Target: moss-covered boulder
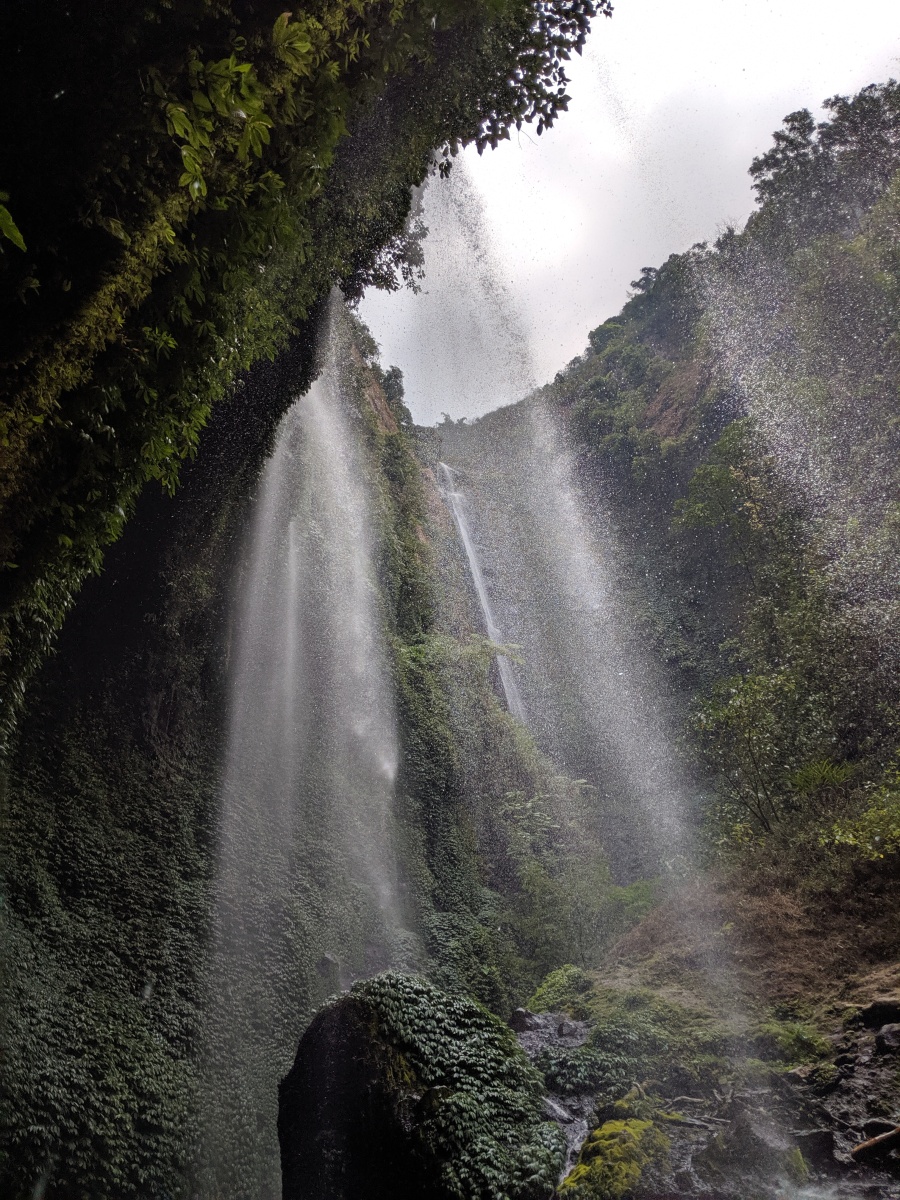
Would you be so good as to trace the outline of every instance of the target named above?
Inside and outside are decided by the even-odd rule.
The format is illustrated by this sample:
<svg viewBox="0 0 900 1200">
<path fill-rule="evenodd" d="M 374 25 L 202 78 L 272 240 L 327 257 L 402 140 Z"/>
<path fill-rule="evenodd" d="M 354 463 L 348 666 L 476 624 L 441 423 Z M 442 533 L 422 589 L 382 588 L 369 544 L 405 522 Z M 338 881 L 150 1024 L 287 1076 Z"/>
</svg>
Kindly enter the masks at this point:
<svg viewBox="0 0 900 1200">
<path fill-rule="evenodd" d="M 607 1121 L 590 1135 L 582 1148 L 578 1163 L 560 1186 L 559 1193 L 563 1200 L 620 1200 L 634 1191 L 646 1167 L 666 1163 L 669 1145 L 668 1139 L 650 1120 L 625 1119 Z"/>
<path fill-rule="evenodd" d="M 319 1012 L 301 1041 L 294 1066 L 279 1088 L 279 1120 L 284 1200 L 489 1200 L 545 1200 L 553 1191 L 565 1156 L 559 1131 L 542 1118 L 542 1081 L 519 1048 L 511 1031 L 497 1018 L 471 1000 L 449 995 L 420 978 L 389 972 L 359 984 Z"/>
</svg>

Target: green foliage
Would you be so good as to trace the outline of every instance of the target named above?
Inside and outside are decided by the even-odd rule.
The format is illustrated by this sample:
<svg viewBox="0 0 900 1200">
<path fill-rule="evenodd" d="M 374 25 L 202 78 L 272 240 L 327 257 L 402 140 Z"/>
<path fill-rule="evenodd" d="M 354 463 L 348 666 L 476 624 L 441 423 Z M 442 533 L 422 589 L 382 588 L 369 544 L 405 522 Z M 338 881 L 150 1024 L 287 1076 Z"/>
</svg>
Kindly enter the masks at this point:
<svg viewBox="0 0 900 1200">
<path fill-rule="evenodd" d="M 571 964 L 567 964 L 549 973 L 527 1002 L 528 1009 L 537 1013 L 548 1012 L 565 1011 L 577 1019 L 583 1019 L 589 1014 L 585 1004 L 585 996 L 592 988 L 592 979 L 580 968 Z"/>
<path fill-rule="evenodd" d="M 707 814 L 710 848 L 740 861 L 770 853 L 803 878 L 829 878 L 896 850 L 892 790 L 884 772 L 896 753 L 900 690 L 896 566 L 900 552 L 900 528 L 893 500 L 898 484 L 897 389 L 900 384 L 900 344 L 892 333 L 900 310 L 900 258 L 896 233 L 900 199 L 900 86 L 892 80 L 826 103 L 827 118 L 817 125 L 807 110 L 793 113 L 751 170 L 760 204 L 743 232 L 727 231 L 712 248 L 702 245 L 643 272 L 624 311 L 589 334 L 589 349 L 558 375 L 549 393 L 579 446 L 584 481 L 608 504 L 612 492 L 616 520 L 648 582 L 638 590 L 659 650 L 693 708 L 692 739 L 710 773 L 714 795 Z"/>
<path fill-rule="evenodd" d="M 41 1172 L 52 1170 L 54 1188 L 90 1188 L 99 1195 L 136 1196 L 162 1190 L 176 1194 L 195 1102 L 196 1040 L 202 1018 L 203 996 L 197 970 L 198 936 L 206 928 L 210 863 L 202 840 L 212 798 L 209 786 L 215 767 L 201 746 L 177 781 L 163 779 L 134 747 L 111 744 L 109 730 L 123 731 L 119 713 L 77 714 L 55 746 L 37 736 L 11 789 L 4 863 L 5 882 L 3 1030 L 7 1049 L 0 1101 L 0 1134 L 7 1159 L 0 1168 L 5 1195 L 29 1197 Z"/>
<path fill-rule="evenodd" d="M 0 255 L 0 318 L 8 335 L 0 370 L 4 407 L 1 423 L 0 651 L 6 733 L 22 700 L 24 681 L 46 653 L 85 575 L 96 570 L 148 481 L 174 489 L 182 462 L 196 453 L 200 431 L 242 370 L 277 355 L 336 283 L 355 296 L 368 283 L 391 287 L 409 273 L 415 239 L 404 232 L 411 188 L 428 174 L 436 148 L 496 144 L 515 125 L 535 121 L 540 132 L 566 105 L 564 61 L 581 47 L 596 6 L 592 0 L 513 0 L 509 3 L 337 0 L 279 14 L 274 7 L 123 2 L 112 19 L 80 23 L 70 9 L 55 0 L 38 15 L 20 5 L 10 17 L 10 85 L 30 117 L 5 142 L 0 175 L 16 201 L 22 232 L 3 207 L 3 234 L 27 244 L 27 253 Z"/>
<path fill-rule="evenodd" d="M 455 933 L 449 938 L 447 920 L 440 920 L 441 944 L 450 949 L 466 986 L 502 1012 L 533 990 L 543 973 L 574 957 L 592 961 L 610 935 L 610 919 L 620 919 L 620 909 L 607 903 L 611 887 L 605 859 L 588 824 L 593 799 L 583 783 L 566 778 L 537 749 L 531 736 L 498 702 L 490 676 L 497 648 L 472 631 L 478 619 L 457 609 L 455 599 L 464 594 L 466 565 L 456 538 L 431 517 L 422 527 L 434 553 L 430 561 L 439 618 L 435 632 L 404 649 L 398 681 L 403 704 L 415 710 L 417 730 L 432 730 L 445 749 L 437 756 L 420 744 L 406 743 L 403 770 L 418 770 L 418 763 L 446 763 L 448 774 L 429 781 L 424 771 L 419 785 L 427 811 L 434 813 L 434 863 L 440 863 L 440 878 L 457 889 L 463 882 L 456 865 L 475 849 L 482 868 L 476 910 L 484 939 L 493 947 L 490 956 L 502 976 L 505 998 L 499 1001 L 496 974 L 488 972 Z M 465 852 L 447 823 L 462 818 L 470 844 Z M 440 612 L 449 597 L 455 601 L 451 612 Z M 473 903 L 472 879 L 468 876 L 468 904 Z"/>
<path fill-rule="evenodd" d="M 707 1087 L 722 1068 L 726 1037 L 706 1013 L 671 1002 L 649 991 L 610 989 L 595 984 L 581 991 L 584 977 L 565 967 L 548 978 L 530 1002 L 544 1008 L 550 1000 L 558 1003 L 592 1025 L 587 1043 L 575 1049 L 552 1047 L 543 1051 L 537 1061 L 551 1089 L 565 1093 L 592 1091 L 611 1102 L 624 1095 L 636 1083 L 652 1079 L 659 1088 Z"/>
<path fill-rule="evenodd" d="M 830 1054 L 831 1048 L 829 1044 L 809 1022 L 798 1020 L 778 1020 L 773 1018 L 760 1025 L 755 1035 L 756 1040 L 766 1059 L 776 1059 L 791 1066 L 815 1062 Z"/>
<path fill-rule="evenodd" d="M 819 235 L 828 230 L 852 228 L 861 207 L 870 207 L 900 165 L 900 86 L 892 79 L 886 83 L 869 85 L 853 97 L 834 96 L 823 103 L 830 117 L 817 125 L 807 108 L 787 115 L 783 129 L 774 133 L 772 149 L 755 159 L 749 168 L 763 211 L 752 222 L 765 225 L 769 234 L 796 239 L 799 227 L 806 236 Z"/>
<path fill-rule="evenodd" d="M 670 1144 L 669 1139 L 650 1121 L 627 1119 L 607 1122 L 591 1133 L 581 1150 L 578 1163 L 560 1185 L 558 1195 L 576 1200 L 621 1200 L 635 1190 L 647 1166 L 666 1163 Z"/>
<path fill-rule="evenodd" d="M 9 210 L 4 204 L 0 203 L 0 235 L 10 241 L 19 249 L 24 252 L 26 248 L 23 238 Z M 6 201 L 10 199 L 9 194 L 5 192 L 0 192 L 0 201 Z M 0 243 L 0 253 L 3 252 L 2 243 Z"/>
<path fill-rule="evenodd" d="M 521 952 L 539 974 L 572 956 L 584 966 L 592 964 L 618 933 L 623 913 L 617 889 L 612 886 L 604 850 L 591 841 L 588 788 L 547 771 L 541 781 L 550 790 L 526 797 L 520 792 L 508 792 L 503 798 L 492 830 L 496 840 L 502 839 L 506 870 L 497 863 L 504 876 L 503 890 L 511 900 L 510 920 Z M 526 754 L 530 751 L 539 773 L 544 765 L 530 747 L 522 747 Z"/>
<path fill-rule="evenodd" d="M 658 904 L 660 899 L 657 880 L 639 879 L 630 884 L 622 886 L 611 886 L 603 898 L 599 921 L 605 944 L 610 945 L 626 934 L 629 930 L 640 923 Z"/>
<path fill-rule="evenodd" d="M 881 784 L 869 783 L 863 790 L 861 802 L 862 810 L 822 832 L 822 842 L 827 846 L 847 847 L 864 859 L 876 862 L 900 853 L 900 771 L 893 765 Z"/>
<path fill-rule="evenodd" d="M 715 816 L 721 833 L 738 845 L 773 833 L 783 822 L 820 821 L 849 803 L 861 756 L 881 754 L 891 733 L 888 715 L 897 700 L 870 673 L 878 652 L 871 634 L 835 590 L 828 562 L 805 527 L 795 503 L 778 480 L 771 458 L 760 456 L 755 436 L 745 422 L 734 422 L 694 474 L 687 499 L 678 506 L 677 522 L 684 526 L 709 524 L 725 530 L 735 564 L 743 575 L 748 594 L 740 635 L 725 647 L 739 672 L 719 679 L 696 708 L 694 726 L 700 745 L 719 780 L 720 803 Z"/>
<path fill-rule="evenodd" d="M 396 974 L 385 974 L 355 985 L 349 996 L 371 1014 L 378 1037 L 398 1053 L 410 1078 L 404 1090 L 428 1097 L 425 1117 L 414 1125 L 414 1134 L 427 1161 L 433 1162 L 444 1195 L 466 1200 L 542 1200 L 554 1186 L 564 1157 L 563 1139 L 556 1126 L 542 1121 L 542 1081 L 521 1050 L 508 1026 L 471 1000 L 448 995 L 422 979 Z"/>
</svg>

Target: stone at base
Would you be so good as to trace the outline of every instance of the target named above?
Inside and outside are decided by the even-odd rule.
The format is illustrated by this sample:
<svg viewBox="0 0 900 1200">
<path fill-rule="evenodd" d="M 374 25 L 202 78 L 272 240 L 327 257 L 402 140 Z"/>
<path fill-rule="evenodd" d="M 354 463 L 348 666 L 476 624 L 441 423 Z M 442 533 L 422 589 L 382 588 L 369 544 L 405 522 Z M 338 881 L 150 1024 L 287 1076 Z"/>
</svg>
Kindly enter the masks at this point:
<svg viewBox="0 0 900 1200">
<path fill-rule="evenodd" d="M 279 1138 L 281 1145 L 283 1200 L 396 1200 L 400 1196 L 415 1200 L 429 1196 L 427 1183 L 413 1149 L 412 1140 L 395 1106 L 396 1094 L 390 1094 L 386 1067 L 372 1054 L 372 1040 L 355 1005 L 346 1003 L 322 1012 L 303 1036 L 293 1068 L 279 1088 Z"/>
</svg>

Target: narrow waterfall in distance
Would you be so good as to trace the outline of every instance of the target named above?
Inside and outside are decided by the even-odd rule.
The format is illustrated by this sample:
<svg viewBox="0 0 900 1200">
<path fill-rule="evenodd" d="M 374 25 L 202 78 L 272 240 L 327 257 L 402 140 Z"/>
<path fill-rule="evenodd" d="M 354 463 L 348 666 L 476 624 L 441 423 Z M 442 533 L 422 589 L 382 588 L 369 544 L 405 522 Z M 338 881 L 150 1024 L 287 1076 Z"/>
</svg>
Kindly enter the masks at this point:
<svg viewBox="0 0 900 1200">
<path fill-rule="evenodd" d="M 465 425 L 441 426 L 441 452 L 466 473 L 466 494 L 447 488 L 484 614 L 496 641 L 501 627 L 507 640 L 523 648 L 516 684 L 517 700 L 539 745 L 574 776 L 587 779 L 597 791 L 597 818 L 615 875 L 622 879 L 679 868 L 692 854 L 686 820 L 693 786 L 676 753 L 677 730 L 661 672 L 647 652 L 621 576 L 616 534 L 610 519 L 581 495 L 565 440 L 545 407 L 529 401 Z M 490 566 L 491 596 L 486 609 L 485 563 Z M 452 469 L 442 463 L 443 478 L 453 480 Z"/>
<path fill-rule="evenodd" d="M 256 1177 L 255 1199 L 281 1196 L 276 1120 L 278 1080 L 287 1072 L 309 1014 L 326 994 L 396 962 L 403 935 L 393 836 L 393 793 L 398 757 L 394 710 L 373 561 L 374 540 L 363 453 L 351 409 L 342 396 L 334 335 L 324 373 L 286 414 L 261 482 L 249 540 L 249 557 L 239 590 L 228 746 L 222 794 L 211 979 L 201 1186 L 203 1197 L 230 1195 L 229 1176 Z"/>
<path fill-rule="evenodd" d="M 685 821 L 695 788 L 674 750 L 679 736 L 663 674 L 644 646 L 621 586 L 621 554 L 609 515 L 588 510 L 578 491 L 573 459 L 553 414 L 531 396 L 469 422 L 446 419 L 437 426 L 436 471 L 466 557 L 488 638 L 521 647 L 521 664 L 497 655 L 498 674 L 509 711 L 530 728 L 540 748 L 573 777 L 587 779 L 596 790 L 596 816 L 615 876 L 624 879 L 653 873 L 689 859 L 692 849 Z M 503 264 L 497 259 L 477 192 L 465 176 L 430 183 L 425 206 L 434 219 L 429 241 L 462 265 L 442 290 L 443 305 L 421 304 L 410 354 L 418 344 L 449 346 L 462 377 L 453 376 L 455 392 L 472 396 L 471 410 L 478 411 L 481 395 L 493 394 L 495 404 L 507 398 L 496 382 L 498 346 L 517 363 L 509 377 L 525 398 L 535 385 L 523 322 L 503 283 Z M 496 334 L 490 339 L 465 335 L 452 314 L 458 311 L 476 315 Z"/>
<path fill-rule="evenodd" d="M 466 556 L 484 620 L 488 638 L 496 644 L 502 644 L 502 636 L 494 618 L 491 603 L 479 557 L 473 538 L 464 494 L 456 488 L 453 470 L 446 463 L 440 463 L 439 468 L 445 496 L 450 506 Z M 512 664 L 506 654 L 497 654 L 496 659 L 502 688 L 509 712 L 520 721 L 526 721 L 525 712 Z"/>
</svg>

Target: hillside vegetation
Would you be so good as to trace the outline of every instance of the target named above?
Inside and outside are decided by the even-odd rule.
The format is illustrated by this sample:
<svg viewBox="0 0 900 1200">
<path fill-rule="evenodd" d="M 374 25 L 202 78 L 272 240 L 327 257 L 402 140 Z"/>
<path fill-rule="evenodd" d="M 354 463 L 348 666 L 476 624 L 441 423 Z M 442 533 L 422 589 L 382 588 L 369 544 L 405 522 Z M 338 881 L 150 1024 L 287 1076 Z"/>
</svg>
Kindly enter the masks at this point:
<svg viewBox="0 0 900 1200">
<path fill-rule="evenodd" d="M 711 776 L 715 798 L 705 817 L 710 854 L 782 877 L 846 887 L 848 873 L 888 880 L 900 853 L 900 672 L 898 558 L 900 551 L 897 400 L 900 383 L 900 87 L 892 81 L 828 103 L 829 118 L 817 127 L 807 111 L 789 115 L 771 150 L 751 165 L 760 206 L 744 228 L 643 271 L 624 310 L 590 333 L 589 346 L 539 397 L 561 414 L 579 461 L 580 476 L 622 519 L 626 553 L 646 580 L 644 622 L 661 657 L 678 677 L 690 714 L 692 742 Z"/>
</svg>

